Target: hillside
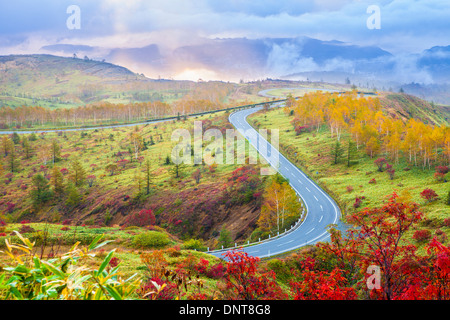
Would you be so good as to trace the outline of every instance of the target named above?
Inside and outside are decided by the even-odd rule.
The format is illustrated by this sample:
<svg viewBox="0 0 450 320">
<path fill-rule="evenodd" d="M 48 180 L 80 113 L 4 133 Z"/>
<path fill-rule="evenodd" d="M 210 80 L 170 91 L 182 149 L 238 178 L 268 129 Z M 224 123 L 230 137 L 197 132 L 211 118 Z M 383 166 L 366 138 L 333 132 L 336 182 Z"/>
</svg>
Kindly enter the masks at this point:
<svg viewBox="0 0 450 320">
<path fill-rule="evenodd" d="M 406 235 L 407 240 L 417 246 L 419 252 L 423 253 L 425 243 L 416 239 L 421 232 L 429 236 L 428 240 L 435 236 L 443 243 L 448 245 L 450 213 L 449 207 L 450 193 L 448 178 L 448 170 L 450 162 L 450 125 L 436 126 L 434 124 L 445 121 L 432 112 L 430 105 L 421 100 L 405 95 L 392 95 L 384 99 L 381 107 L 373 102 L 371 98 L 349 100 L 342 96 L 335 99 L 332 103 L 320 93 L 296 100 L 291 108 L 277 109 L 255 113 L 249 119 L 255 128 L 278 129 L 280 133 L 280 149 L 286 157 L 294 163 L 338 201 L 346 223 L 348 215 L 360 213 L 367 208 L 381 207 L 389 195 L 396 194 L 407 203 L 416 203 L 418 209 L 423 215 L 423 220 Z M 427 198 L 427 192 L 435 193 L 434 197 Z M 398 121 L 399 115 L 403 113 L 403 121 Z M 348 112 L 351 107 L 351 115 L 345 119 Z M 390 106 L 388 111 L 384 105 Z"/>
<path fill-rule="evenodd" d="M 129 103 L 145 101 L 173 101 L 181 98 L 189 93 L 196 92 L 207 84 L 197 84 L 187 81 L 178 81 L 156 80 L 147 78 L 143 75 L 134 73 L 124 67 L 102 61 L 94 61 L 87 57 L 81 58 L 75 57 L 69 58 L 50 55 L 11 55 L 9 56 L 0 56 L 0 106 L 6 106 L 15 107 L 25 105 L 36 105 L 53 108 L 70 108 L 97 102 L 124 103 Z"/>
<path fill-rule="evenodd" d="M 239 84 L 220 81 L 181 81 L 165 79 L 150 79 L 141 74 L 132 73 L 129 69 L 103 61 L 95 61 L 88 58 L 37 55 L 20 55 L 0 56 L 0 107 L 38 106 L 51 109 L 83 107 L 87 105 L 108 103 L 117 105 L 159 101 L 167 103 L 174 103 L 182 99 L 191 100 L 204 100 L 222 104 L 232 104 L 254 100 L 262 100 L 256 93 L 262 88 L 261 81 L 256 85 L 243 83 Z"/>
<path fill-rule="evenodd" d="M 233 164 L 216 166 L 202 165 L 184 165 L 176 169 L 178 174 L 174 175 L 175 165 L 167 160 L 174 145 L 170 137 L 174 130 L 184 128 L 192 131 L 193 119 L 155 124 L 149 124 L 130 127 L 73 132 L 20 135 L 20 143 L 15 143 L 7 136 L 0 137 L 2 152 L 0 156 L 0 220 L 19 222 L 23 220 L 56 223 L 69 220 L 75 225 L 126 226 L 129 217 L 143 210 L 152 210 L 156 219 L 155 223 L 181 239 L 202 238 L 212 249 L 215 245 L 223 227 L 230 232 L 231 240 L 241 242 L 247 239 L 255 228 L 261 205 L 261 195 L 265 181 L 256 172 L 256 165 L 235 173 L 242 165 Z M 51 198 L 36 206 L 36 199 L 32 197 L 36 186 L 33 178 L 37 175 L 43 175 L 48 185 L 54 191 Z M 205 129 L 213 127 L 223 130 L 231 128 L 225 112 L 220 114 L 197 117 L 194 121 L 202 121 Z M 83 182 L 73 184 L 72 175 L 82 171 Z M 246 181 L 238 184 L 235 180 L 241 176 L 245 176 Z"/>
<path fill-rule="evenodd" d="M 123 67 L 104 62 L 94 61 L 87 58 L 66 58 L 49 55 L 13 55 L 0 57 L 0 106 L 5 105 L 13 107 L 24 105 L 38 105 L 53 108 L 63 107 L 64 108 L 77 106 L 87 103 L 116 97 L 118 86 L 137 81 L 142 81 L 144 77 L 137 75 Z"/>
<path fill-rule="evenodd" d="M 19 97 L 46 98 L 59 98 L 59 101 L 78 102 L 85 101 L 93 97 L 107 85 L 124 83 L 131 80 L 138 80 L 143 78 L 122 67 L 108 63 L 90 60 L 87 57 L 83 59 L 75 58 L 65 58 L 48 55 L 14 55 L 0 57 L 0 91 L 9 95 Z"/>
<path fill-rule="evenodd" d="M 15 149 L 21 160 L 14 172 L 8 172 L 0 182 L 6 188 L 0 195 L 0 237 L 19 244 L 19 238 L 13 231 L 18 230 L 37 244 L 29 249 L 35 257 L 19 264 L 4 255 L 0 256 L 0 263 L 11 268 L 3 268 L 8 276 L 24 272 L 55 281 L 55 276 L 36 267 L 40 261 L 49 261 L 58 267 L 50 269 L 61 278 L 78 279 L 99 268 L 113 274 L 120 267 L 121 275 L 115 289 L 132 285 L 127 276 L 139 275 L 134 287 L 127 292 L 131 299 L 225 299 L 362 299 L 368 299 L 370 292 L 365 285 L 367 261 L 372 264 L 379 250 L 365 251 L 365 241 L 373 241 L 373 234 L 357 233 L 354 242 L 344 239 L 307 246 L 288 254 L 268 258 L 262 261 L 230 250 L 233 261 L 221 261 L 201 252 L 211 245 L 219 245 L 223 226 L 231 232 L 231 239 L 242 243 L 252 229 L 259 212 L 258 189 L 247 188 L 253 184 L 261 188 L 264 182 L 247 167 L 225 166 L 211 167 L 200 165 L 201 179 L 197 182 L 194 177 L 195 167 L 187 166 L 179 178 L 173 177 L 173 165 L 165 163 L 171 129 L 190 127 L 190 121 L 175 121 L 171 123 L 125 128 L 54 134 L 23 135 L 20 142 L 13 136 Z M 425 217 L 410 226 L 404 236 L 417 246 L 409 258 L 433 262 L 444 254 L 426 254 L 427 241 L 432 236 L 446 246 L 450 232 L 450 220 L 444 198 L 447 183 L 434 179 L 432 170 L 412 166 L 403 159 L 394 164 L 397 171 L 392 181 L 385 172 L 377 172 L 372 159 L 361 149 L 354 158 L 358 160 L 349 168 L 342 159 L 338 164 L 332 164 L 330 150 L 335 140 L 326 125 L 317 131 L 296 133 L 292 128 L 293 115 L 283 107 L 258 113 L 251 117 L 255 124 L 267 128 L 277 128 L 282 132 L 280 144 L 285 154 L 324 186 L 331 189 L 348 216 L 358 211 L 352 202 L 364 194 L 363 206 L 380 206 L 388 192 L 399 190 L 403 201 L 418 201 Z M 70 268 L 66 272 L 59 256 L 77 241 L 86 246 L 100 234 L 114 243 L 95 251 L 96 256 L 87 261 L 79 259 L 80 269 Z M 44 174 L 54 193 L 51 199 L 34 207 L 33 191 L 36 187 L 33 177 Z M 157 223 L 144 228 L 127 224 L 143 210 L 152 212 L 147 215 Z M 226 114 L 200 117 L 208 127 L 227 128 Z M 133 134 L 142 135 L 145 149 L 139 151 L 144 158 L 135 159 L 129 147 Z M 74 160 L 79 160 L 88 175 L 85 182 L 77 187 L 73 179 Z M 425 185 L 436 190 L 441 198 L 432 202 L 424 202 L 418 195 Z M 55 164 L 41 151 L 55 141 L 62 148 Z M 146 159 L 150 160 L 152 177 L 150 195 L 145 194 Z M 244 294 L 231 285 L 236 278 L 250 287 Z M 415 283 L 429 279 L 409 271 L 408 281 Z M 235 188 L 244 186 L 247 190 L 230 188 L 231 178 L 240 172 Z M 164 283 L 167 289 L 157 293 L 150 279 L 159 285 Z M 8 171 L 12 152 L 6 157 L 0 156 Z M 60 168 L 64 187 L 59 191 L 57 173 Z M 381 222 L 381 241 L 390 236 Z M 0 299 L 16 298 L 2 289 Z M 358 259 L 347 259 L 347 253 L 356 251 Z M 83 287 L 96 286 L 93 280 L 83 282 Z M 372 210 L 367 217 L 376 219 L 379 212 Z M 114 163 L 118 164 L 112 174 L 107 166 Z M 228 190 L 236 192 L 222 193 L 224 181 Z M 49 299 L 66 298 L 49 294 Z M 316 290 L 316 284 L 328 290 Z M 4 245 L 1 250 L 12 249 Z M 310 298 L 310 291 L 317 295 Z M 30 145 L 33 153 L 28 155 Z M 42 294 L 38 298 L 48 298 Z"/>
<path fill-rule="evenodd" d="M 443 106 L 428 102 L 415 96 L 403 93 L 385 93 L 380 96 L 380 101 L 385 111 L 392 116 L 398 117 L 404 120 L 412 118 L 418 119 L 427 124 L 444 125 L 448 126 L 450 123 L 450 108 L 446 106 Z"/>
<path fill-rule="evenodd" d="M 16 84 L 19 76 L 21 72 L 30 73 L 31 79 L 20 79 L 22 80 L 35 82 L 40 75 L 46 78 L 54 77 L 58 79 L 57 84 L 70 80 L 76 80 L 75 75 L 88 76 L 99 79 L 123 80 L 127 80 L 133 77 L 138 78 L 139 76 L 124 67 L 105 62 L 91 60 L 87 56 L 82 59 L 75 56 L 71 58 L 60 57 L 51 55 L 39 55 L 20 55 L 0 56 L 0 63 L 3 76 L 0 83 L 4 86 L 8 81 L 15 80 Z M 34 70 L 38 72 L 33 74 L 28 70 Z M 38 86 L 42 84 L 36 83 Z"/>
</svg>

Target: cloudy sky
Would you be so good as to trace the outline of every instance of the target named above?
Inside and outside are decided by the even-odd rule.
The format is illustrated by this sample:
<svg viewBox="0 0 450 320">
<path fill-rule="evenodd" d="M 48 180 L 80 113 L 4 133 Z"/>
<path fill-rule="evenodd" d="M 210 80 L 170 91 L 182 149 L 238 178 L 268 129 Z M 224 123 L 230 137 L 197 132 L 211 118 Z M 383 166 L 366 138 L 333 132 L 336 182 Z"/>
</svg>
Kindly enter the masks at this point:
<svg viewBox="0 0 450 320">
<path fill-rule="evenodd" d="M 292 37 L 307 36 L 324 40 L 337 40 L 363 45 L 375 45 L 393 53 L 418 52 L 436 45 L 450 45 L 450 1 L 445 0 L 268 0 L 88 0 L 16 0 L 0 2 L 0 54 L 37 52 L 43 45 L 60 43 L 83 44 L 108 47 L 134 47 L 157 43 L 168 48 L 184 44 L 191 44 L 204 38 L 245 37 L 249 38 L 272 37 Z M 69 30 L 66 22 L 70 16 L 66 9 L 71 5 L 77 5 L 80 9 L 80 29 Z M 374 4 L 380 9 L 380 29 L 369 29 L 366 22 L 371 16 L 367 9 Z"/>
</svg>

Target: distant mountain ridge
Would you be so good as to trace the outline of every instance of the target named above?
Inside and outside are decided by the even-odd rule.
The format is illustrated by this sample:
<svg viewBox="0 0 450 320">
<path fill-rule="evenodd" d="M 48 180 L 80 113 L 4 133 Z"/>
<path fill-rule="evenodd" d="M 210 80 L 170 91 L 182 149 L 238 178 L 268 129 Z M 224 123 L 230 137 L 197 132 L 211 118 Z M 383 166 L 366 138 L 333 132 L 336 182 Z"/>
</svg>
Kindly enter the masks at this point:
<svg viewBox="0 0 450 320">
<path fill-rule="evenodd" d="M 342 83 L 350 81 L 355 85 L 370 88 L 374 87 L 399 90 L 403 88 L 407 92 L 436 102 L 450 104 L 450 97 L 447 93 L 450 89 L 450 46 L 436 46 L 419 53 L 401 54 L 393 54 L 376 46 L 360 46 L 335 40 L 327 41 L 302 36 L 294 38 L 227 38 L 205 39 L 200 43 L 189 45 L 182 45 L 163 52 L 156 42 L 140 48 L 104 48 L 79 45 L 59 44 L 43 47 L 41 51 L 69 55 L 76 53 L 82 56 L 86 54 L 100 60 L 105 59 L 115 64 L 122 65 L 137 73 L 143 73 L 149 78 L 184 79 L 186 69 L 191 78 L 186 80 L 219 80 L 239 82 L 241 79 L 249 81 L 268 78 L 276 79 L 321 81 Z"/>
<path fill-rule="evenodd" d="M 393 56 L 388 52 L 374 46 L 358 46 L 338 41 L 323 41 L 306 37 L 299 37 L 295 38 L 272 38 L 250 39 L 245 38 L 207 39 L 203 44 L 180 46 L 168 54 L 161 54 L 157 44 L 153 44 L 140 48 L 116 48 L 110 49 L 76 45 L 59 45 L 44 46 L 42 50 L 55 53 L 59 52 L 70 55 L 74 53 L 87 54 L 96 54 L 114 63 L 125 65 L 138 65 L 149 76 L 156 73 L 172 75 L 183 68 L 202 69 L 207 69 L 225 77 L 235 77 L 248 79 L 252 77 L 280 77 L 294 73 L 291 71 L 319 71 L 323 69 L 343 69 L 341 67 L 331 65 L 341 61 L 369 61 Z"/>
<path fill-rule="evenodd" d="M 336 40 L 326 41 L 301 36 L 294 38 L 227 38 L 205 39 L 194 44 L 176 46 L 170 50 L 155 43 L 135 48 L 108 48 L 84 45 L 64 44 L 55 44 L 42 47 L 41 52 L 71 57 L 75 55 L 80 59 L 102 61 L 126 67 L 129 72 L 128 76 L 144 75 L 149 79 L 206 80 L 217 80 L 237 82 L 258 80 L 267 78 L 271 79 L 317 81 L 353 84 L 359 87 L 398 91 L 403 91 L 437 103 L 450 104 L 450 46 L 436 46 L 419 53 L 403 54 L 393 54 L 376 46 L 361 46 Z M 103 68 L 97 72 L 112 72 L 113 69 Z"/>
</svg>

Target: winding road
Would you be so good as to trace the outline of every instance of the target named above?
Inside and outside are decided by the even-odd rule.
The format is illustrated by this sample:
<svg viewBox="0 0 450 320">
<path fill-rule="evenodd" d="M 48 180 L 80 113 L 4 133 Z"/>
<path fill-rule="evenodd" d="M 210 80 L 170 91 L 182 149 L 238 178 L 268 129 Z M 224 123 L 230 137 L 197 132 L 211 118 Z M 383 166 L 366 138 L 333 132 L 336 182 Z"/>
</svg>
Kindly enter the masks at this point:
<svg viewBox="0 0 450 320">
<path fill-rule="evenodd" d="M 326 228 L 331 224 L 340 224 L 340 209 L 333 199 L 316 184 L 305 174 L 287 159 L 255 130 L 250 125 L 245 118 L 263 108 L 260 106 L 234 112 L 230 114 L 229 119 L 231 123 L 267 161 L 276 170 L 283 176 L 289 180 L 291 186 L 302 200 L 306 210 L 306 215 L 303 221 L 290 230 L 275 237 L 242 248 L 248 255 L 262 258 L 283 253 L 297 249 L 304 246 L 327 240 L 330 236 Z M 100 127 L 80 128 L 53 130 L 42 130 L 16 131 L 20 134 L 24 134 L 57 131 L 77 131 L 132 126 L 149 123 L 171 121 L 169 120 L 161 120 L 159 121 L 151 121 L 140 123 L 115 125 Z M 209 254 L 223 258 L 223 254 L 229 249 L 208 251 Z M 10 134 L 15 131 L 0 131 L 0 134 Z M 276 103 L 271 106 L 276 106 L 281 103 Z"/>
<path fill-rule="evenodd" d="M 249 255 L 261 258 L 283 253 L 308 245 L 329 239 L 329 234 L 326 227 L 331 224 L 338 224 L 341 213 L 339 208 L 333 199 L 305 174 L 287 159 L 255 130 L 250 125 L 245 118 L 261 109 L 261 107 L 253 108 L 235 112 L 229 116 L 229 120 L 235 127 L 249 142 L 260 154 L 265 155 L 270 154 L 271 156 L 268 160 L 271 166 L 279 172 L 284 177 L 289 180 L 291 186 L 302 200 L 306 209 L 306 216 L 301 224 L 297 226 L 292 230 L 271 239 L 248 246 L 241 249 Z M 209 253 L 221 258 L 228 249 L 222 250 L 210 251 Z M 279 159 L 278 163 L 270 159 Z"/>
</svg>

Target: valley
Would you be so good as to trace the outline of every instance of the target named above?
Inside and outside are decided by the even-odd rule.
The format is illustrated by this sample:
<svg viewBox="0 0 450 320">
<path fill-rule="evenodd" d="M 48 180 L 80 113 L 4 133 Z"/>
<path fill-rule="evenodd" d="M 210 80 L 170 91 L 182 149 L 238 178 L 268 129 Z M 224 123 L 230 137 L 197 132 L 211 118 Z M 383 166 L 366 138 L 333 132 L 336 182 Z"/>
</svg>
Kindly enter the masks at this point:
<svg viewBox="0 0 450 320">
<path fill-rule="evenodd" d="M 325 82 L 270 80 L 237 83 L 221 82 L 152 80 L 123 68 L 87 59 L 28 56 L 3 59 L 1 91 L 4 98 L 0 110 L 0 249 L 8 254 L 1 257 L 0 264 L 25 268 L 31 278 L 53 273 L 63 281 L 74 274 L 56 271 L 63 267 L 65 254 L 83 257 L 85 251 L 72 251 L 74 246 L 84 246 L 96 254 L 88 263 L 90 269 L 114 273 L 121 269 L 122 280 L 136 274 L 140 282 L 120 280 L 114 284 L 105 296 L 161 299 L 301 299 L 312 292 L 304 281 L 309 278 L 335 290 L 316 293 L 322 298 L 366 299 L 371 293 L 361 284 L 368 262 L 378 258 L 377 251 L 363 240 L 376 238 L 388 247 L 393 244 L 391 236 L 403 247 L 412 242 L 415 248 L 397 252 L 400 258 L 433 261 L 429 249 L 445 250 L 450 232 L 448 170 L 450 157 L 449 108 L 400 92 L 376 91 Z M 279 130 L 279 150 L 283 159 L 275 175 L 260 175 L 266 164 L 257 161 L 255 143 L 245 143 L 244 163 L 216 164 L 205 161 L 220 157 L 230 145 L 226 143 L 218 147 L 203 138 L 195 141 L 195 122 L 201 122 L 203 133 L 210 129 L 222 133 L 245 125 L 242 120 L 231 122 L 234 110 L 220 110 L 262 102 L 259 112 L 249 109 L 243 110 L 253 129 Z M 171 140 L 173 132 L 179 129 L 186 130 L 208 158 L 196 164 L 176 164 L 171 156 L 177 141 Z M 234 286 L 238 280 L 253 284 L 247 293 Z M 279 231 L 290 229 L 295 224 L 297 229 L 275 243 Z M 0 288 L 0 297 L 19 298 L 19 291 L 7 292 Z M 32 260 L 46 271 L 35 275 L 29 264 Z M 370 222 L 383 230 L 381 234 L 365 231 Z M 239 278 L 238 266 L 249 269 L 248 279 Z M 193 161 L 197 155 L 189 147 L 182 154 Z M 257 253 L 260 239 L 272 246 Z M 47 291 L 33 297 L 53 298 L 54 291 Z M 27 260 L 23 262 L 12 248 L 24 251 Z M 271 109 L 270 104 L 279 97 L 286 100 Z M 409 228 L 396 231 L 406 218 Z M 292 172 L 296 171 L 305 173 L 303 182 Z M 230 248 L 213 256 L 209 250 Z M 76 292 L 63 291 L 68 298 L 78 296 Z M 320 213 L 326 209 L 335 212 L 336 216 Z M 100 237 L 108 242 L 98 248 Z M 167 121 L 147 122 L 170 116 Z M 311 194 L 313 187 L 324 191 Z M 397 298 L 410 293 L 399 291 Z M 186 279 L 197 276 L 197 282 Z"/>
</svg>

